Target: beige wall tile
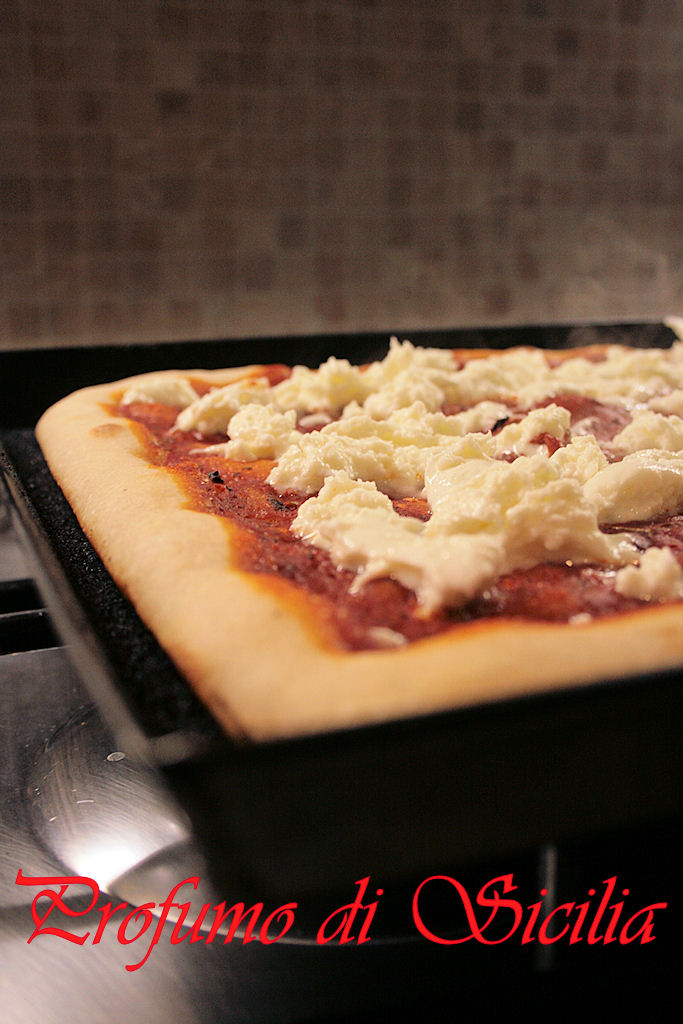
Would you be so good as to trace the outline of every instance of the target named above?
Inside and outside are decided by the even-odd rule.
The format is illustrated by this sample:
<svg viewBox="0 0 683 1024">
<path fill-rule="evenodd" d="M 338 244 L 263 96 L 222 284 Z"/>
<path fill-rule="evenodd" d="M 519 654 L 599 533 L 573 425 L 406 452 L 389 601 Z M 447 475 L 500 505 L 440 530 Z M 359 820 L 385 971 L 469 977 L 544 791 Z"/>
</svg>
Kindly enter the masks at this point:
<svg viewBox="0 0 683 1024">
<path fill-rule="evenodd" d="M 120 0 L 115 4 L 68 0 L 53 4 L 7 0 L 0 43 L 0 344 L 4 347 L 289 333 L 420 328 L 543 321 L 656 317 L 683 309 L 683 22 L 679 0 L 650 4 L 640 0 L 500 0 L 486 4 L 405 3 L 400 0 Z"/>
</svg>

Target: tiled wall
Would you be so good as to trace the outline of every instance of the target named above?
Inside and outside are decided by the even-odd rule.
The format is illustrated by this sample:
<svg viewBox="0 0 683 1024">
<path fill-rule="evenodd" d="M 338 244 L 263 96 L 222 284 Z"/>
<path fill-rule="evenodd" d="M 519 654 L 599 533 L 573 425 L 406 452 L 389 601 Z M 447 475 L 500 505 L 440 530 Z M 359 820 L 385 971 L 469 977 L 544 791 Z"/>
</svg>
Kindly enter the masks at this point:
<svg viewBox="0 0 683 1024">
<path fill-rule="evenodd" d="M 15 346 L 356 330 L 392 330 L 482 324 L 648 318 L 683 309 L 683 2 L 672 0 L 236 0 L 0 0 L 0 334 L 2 346 Z"/>
</svg>

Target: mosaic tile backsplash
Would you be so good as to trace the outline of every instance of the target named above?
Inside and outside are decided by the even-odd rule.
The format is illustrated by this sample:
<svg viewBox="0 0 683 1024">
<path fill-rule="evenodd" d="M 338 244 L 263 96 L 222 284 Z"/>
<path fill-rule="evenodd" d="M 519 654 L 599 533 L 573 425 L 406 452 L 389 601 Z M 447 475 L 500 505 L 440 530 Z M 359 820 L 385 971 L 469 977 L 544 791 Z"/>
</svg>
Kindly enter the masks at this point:
<svg viewBox="0 0 683 1024">
<path fill-rule="evenodd" d="M 452 0 L 0 0 L 0 345 L 11 347 L 352 331 L 392 331 L 492 324 L 648 319 L 683 310 L 683 0 Z"/>
</svg>

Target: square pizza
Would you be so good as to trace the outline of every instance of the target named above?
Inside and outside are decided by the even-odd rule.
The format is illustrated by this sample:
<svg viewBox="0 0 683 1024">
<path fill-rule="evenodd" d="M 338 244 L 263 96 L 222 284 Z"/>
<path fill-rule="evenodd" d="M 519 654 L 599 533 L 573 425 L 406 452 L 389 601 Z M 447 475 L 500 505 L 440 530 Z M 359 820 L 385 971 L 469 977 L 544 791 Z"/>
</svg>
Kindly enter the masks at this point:
<svg viewBox="0 0 683 1024">
<path fill-rule="evenodd" d="M 683 664 L 683 341 L 661 350 L 605 345 L 558 351 L 524 347 L 501 350 L 422 348 L 393 338 L 384 359 L 359 367 L 334 356 L 315 369 L 274 364 L 215 370 L 164 370 L 77 391 L 46 411 L 36 432 L 49 466 L 106 568 L 228 735 L 257 740 L 303 735 L 551 690 Z"/>
</svg>

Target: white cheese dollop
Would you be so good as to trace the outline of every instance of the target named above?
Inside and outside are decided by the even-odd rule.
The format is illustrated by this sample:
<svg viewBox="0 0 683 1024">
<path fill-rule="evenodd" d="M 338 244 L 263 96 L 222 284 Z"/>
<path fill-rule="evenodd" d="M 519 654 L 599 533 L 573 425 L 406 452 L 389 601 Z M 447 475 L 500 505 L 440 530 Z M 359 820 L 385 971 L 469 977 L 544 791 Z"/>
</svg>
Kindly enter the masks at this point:
<svg viewBox="0 0 683 1024">
<path fill-rule="evenodd" d="M 569 359 L 559 364 L 552 374 L 555 391 L 563 390 L 584 395 L 605 402 L 623 403 L 630 407 L 644 403 L 663 392 L 683 388 L 683 360 L 679 350 L 675 344 L 670 350 L 639 349 L 622 346 L 614 346 L 609 349 L 605 359 L 597 362 L 581 357 Z"/>
<path fill-rule="evenodd" d="M 219 452 L 223 455 L 234 460 L 249 461 L 259 459 L 278 459 L 293 443 L 297 443 L 301 436 L 296 430 L 296 413 L 292 410 L 282 413 L 267 405 L 250 404 L 239 409 L 232 417 L 228 426 L 230 440 L 224 444 L 209 446 L 204 452 Z"/>
<path fill-rule="evenodd" d="M 268 476 L 268 482 L 279 491 L 296 490 L 304 494 L 312 494 L 319 491 L 327 477 L 341 470 L 353 478 L 376 482 L 382 491 L 395 497 L 403 497 L 418 494 L 422 489 L 425 458 L 424 450 L 415 446 L 395 446 L 388 440 L 374 436 L 357 437 L 328 433 L 324 429 L 318 432 L 301 436 L 297 443 L 290 446 Z"/>
<path fill-rule="evenodd" d="M 683 572 L 671 549 L 667 547 L 661 549 L 653 547 L 645 551 L 637 565 L 630 565 L 620 570 L 616 575 L 615 589 L 622 595 L 647 601 L 654 600 L 669 600 L 683 597 Z"/>
<path fill-rule="evenodd" d="M 270 387 L 265 379 L 259 378 L 255 380 L 238 381 L 223 387 L 213 389 L 183 410 L 176 419 L 176 427 L 182 431 L 199 433 L 203 435 L 227 434 L 228 426 L 235 413 L 248 404 L 267 404 L 270 399 Z"/>
<path fill-rule="evenodd" d="M 571 477 L 583 485 L 602 469 L 608 465 L 607 457 L 593 436 L 589 435 L 579 435 L 572 438 L 571 443 L 559 448 L 551 457 L 551 462 L 561 475 Z"/>
<path fill-rule="evenodd" d="M 364 399 L 370 393 L 370 385 L 359 367 L 350 364 L 348 360 L 331 357 L 316 370 L 301 366 L 294 367 L 290 377 L 273 387 L 271 399 L 277 408 L 282 411 L 290 409 L 300 412 L 328 411 L 335 414 L 351 401 Z"/>
<path fill-rule="evenodd" d="M 131 404 L 135 402 L 158 403 L 177 409 L 183 409 L 190 405 L 198 399 L 197 393 L 188 381 L 181 377 L 177 378 L 159 375 L 149 377 L 130 386 L 124 394 L 122 400 L 122 404 Z"/>
<path fill-rule="evenodd" d="M 663 415 L 650 409 L 635 413 L 630 423 L 619 433 L 613 439 L 613 445 L 630 453 L 645 449 L 660 449 L 675 452 L 683 451 L 683 419 L 676 415 Z"/>
<path fill-rule="evenodd" d="M 662 413 L 666 415 L 675 415 L 683 417 L 683 390 L 679 389 L 666 394 L 656 396 L 647 402 L 647 407 L 654 411 Z"/>
<path fill-rule="evenodd" d="M 468 405 L 488 399 L 505 398 L 516 398 L 523 404 L 527 404 L 553 393 L 551 384 L 552 372 L 543 353 L 536 349 L 514 349 L 494 354 L 486 358 L 468 360 L 462 369 L 451 375 L 444 385 L 447 400 L 455 404 Z"/>
<path fill-rule="evenodd" d="M 657 450 L 646 450 L 627 455 L 622 461 L 611 464 L 600 470 L 584 484 L 584 494 L 597 510 L 599 523 L 625 523 L 633 521 L 645 521 L 661 514 L 676 513 L 683 505 L 683 455 Z"/>
</svg>

